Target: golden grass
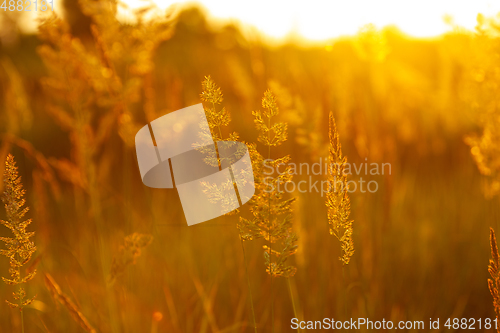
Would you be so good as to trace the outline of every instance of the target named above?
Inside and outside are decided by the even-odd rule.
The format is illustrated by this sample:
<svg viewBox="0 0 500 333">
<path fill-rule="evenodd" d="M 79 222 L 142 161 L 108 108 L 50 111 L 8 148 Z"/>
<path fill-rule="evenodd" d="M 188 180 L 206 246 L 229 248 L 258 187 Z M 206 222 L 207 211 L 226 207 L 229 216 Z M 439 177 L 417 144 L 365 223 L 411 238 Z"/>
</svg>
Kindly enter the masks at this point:
<svg viewBox="0 0 500 333">
<path fill-rule="evenodd" d="M 488 279 L 488 285 L 491 295 L 493 298 L 493 305 L 495 310 L 497 321 L 500 316 L 500 296 L 499 292 L 500 288 L 500 262 L 497 244 L 494 230 L 490 227 L 490 238 L 491 254 L 492 258 L 489 262 L 488 271 L 492 279 Z M 500 328 L 497 326 L 497 332 L 500 332 Z"/>
<path fill-rule="evenodd" d="M 12 237 L 0 237 L 0 241 L 6 243 L 7 249 L 1 249 L 0 254 L 5 256 L 9 259 L 10 269 L 9 268 L 10 278 L 2 277 L 3 282 L 9 285 L 19 285 L 19 290 L 13 293 L 13 297 L 16 301 L 16 304 L 6 300 L 7 304 L 12 308 L 17 308 L 21 313 L 22 330 L 24 333 L 24 323 L 23 312 L 24 308 L 32 303 L 36 296 L 30 298 L 26 298 L 26 292 L 23 286 L 27 282 L 33 279 L 36 274 L 36 269 L 32 269 L 28 274 L 23 274 L 22 269 L 31 259 L 37 248 L 31 239 L 35 234 L 34 232 L 29 232 L 25 229 L 31 224 L 32 219 L 23 219 L 30 207 L 24 207 L 26 200 L 24 199 L 25 191 L 23 187 L 13 155 L 9 154 L 6 159 L 3 177 L 4 191 L 1 197 L 6 210 L 7 220 L 0 220 L 0 223 L 11 230 Z"/>
<path fill-rule="evenodd" d="M 197 9 L 187 9 L 151 22 L 143 19 L 155 10 L 138 12 L 139 19 L 123 25 L 114 18 L 117 9 L 115 1 L 82 1 L 83 19 L 47 17 L 35 38 L 20 35 L 19 44 L 0 48 L 0 159 L 14 153 L 28 194 L 26 200 L 36 216 L 34 241 L 38 249 L 38 272 L 25 290 L 38 298 L 23 311 L 27 331 L 71 332 L 84 329 L 107 332 L 288 332 L 291 317 L 314 320 L 326 317 L 367 317 L 372 319 L 415 320 L 450 316 L 484 318 L 493 317 L 483 260 L 489 254 L 483 231 L 500 221 L 498 196 L 493 196 L 498 176 L 498 99 L 497 38 L 491 33 L 463 34 L 459 31 L 431 41 L 410 39 L 393 29 L 365 28 L 358 36 L 320 45 L 270 45 L 256 36 L 248 38 L 236 26 L 213 27 Z M 200 81 L 205 110 L 215 139 L 246 141 L 252 159 L 257 191 L 252 203 L 239 209 L 238 216 L 228 215 L 195 227 L 186 227 L 180 202 L 174 191 L 144 188 L 140 180 L 133 144 L 136 130 L 159 116 L 200 102 Z M 315 163 L 329 157 L 343 164 L 347 155 L 350 163 L 392 163 L 392 175 L 368 175 L 380 185 L 374 194 L 331 192 L 326 201 L 317 193 L 282 194 L 266 191 L 264 163 Z M 19 316 L 0 303 L 1 331 L 18 332 L 21 328 Z M 124 244 L 125 235 L 150 235 L 155 238 L 130 270 L 141 246 Z M 70 315 L 56 312 L 50 297 L 51 290 Z M 0 284 L 0 298 L 11 300 L 10 286 Z M 292 175 L 270 175 L 269 183 L 285 182 Z M 359 175 L 340 175 L 340 183 L 359 179 Z M 8 274 L 9 260 L 0 260 L 0 272 Z M 300 238 L 299 258 L 295 258 L 295 231 Z M 483 183 L 493 199 L 485 199 L 479 187 Z M 293 181 L 309 180 L 307 175 L 293 175 Z M 53 276 L 44 289 L 43 275 Z M 3 228 L 0 236 L 10 237 L 9 229 Z M 328 126 L 330 109 L 336 121 Z M 340 240 L 341 246 L 331 240 L 330 232 Z M 66 297 L 58 296 L 56 280 Z"/>
<path fill-rule="evenodd" d="M 32 220 L 28 219 L 24 220 L 24 216 L 28 211 L 30 207 L 24 207 L 26 200 L 24 199 L 25 191 L 21 182 L 13 156 L 9 154 L 5 162 L 5 168 L 3 176 L 4 187 L 5 189 L 2 198 L 7 214 L 7 221 L 0 220 L 0 223 L 9 229 L 13 235 L 12 237 L 1 237 L 0 240 L 4 242 L 7 246 L 7 250 L 0 250 L 0 254 L 4 255 L 9 259 L 10 267 L 10 278 L 1 277 L 7 285 L 16 285 L 23 284 L 31 280 L 36 275 L 36 269 L 24 276 L 20 269 L 29 262 L 36 249 L 35 243 L 29 239 L 34 236 L 35 232 L 29 232 L 25 229 L 31 224 Z M 21 286 L 18 293 L 14 293 L 14 298 L 20 303 L 14 304 L 7 301 L 12 308 L 18 308 L 22 311 L 23 307 L 31 303 L 35 297 L 25 300 L 26 293 Z"/>
<path fill-rule="evenodd" d="M 274 277 L 290 277 L 295 274 L 296 268 L 286 264 L 287 259 L 296 252 L 296 236 L 292 230 L 292 204 L 295 198 L 283 199 L 283 195 L 278 189 L 278 183 L 282 184 L 291 181 L 292 176 L 289 169 L 285 170 L 282 174 L 275 177 L 266 177 L 260 165 L 254 172 L 256 180 L 256 194 L 250 202 L 250 208 L 253 218 L 249 219 L 240 216 L 239 229 L 244 241 L 262 238 L 269 242 L 264 247 L 264 254 L 267 273 Z M 275 97 L 270 90 L 266 90 L 262 99 L 262 105 L 264 111 L 253 111 L 255 125 L 259 133 L 258 139 L 267 149 L 266 160 L 255 150 L 250 149 L 251 157 L 254 164 L 262 162 L 274 168 L 281 163 L 287 163 L 290 159 L 290 155 L 272 159 L 271 148 L 281 145 L 287 139 L 287 124 L 280 122 L 272 123 L 272 117 L 277 116 L 279 111 Z M 283 242 L 282 249 L 273 249 L 275 243 L 279 244 L 279 242 Z M 276 258 L 274 262 L 272 256 Z"/>
<path fill-rule="evenodd" d="M 330 151 L 328 163 L 328 173 L 329 189 L 326 195 L 326 205 L 328 209 L 328 221 L 330 234 L 335 236 L 341 243 L 342 255 L 340 259 L 344 265 L 349 264 L 351 258 L 354 253 L 353 232 L 353 221 L 349 219 L 350 211 L 350 204 L 348 178 L 346 167 L 347 157 L 342 154 L 340 139 L 333 115 L 330 113 L 329 121 L 330 129 Z"/>
<path fill-rule="evenodd" d="M 96 333 L 96 331 L 91 325 L 75 303 L 65 294 L 64 294 L 59 286 L 55 281 L 50 274 L 46 273 L 45 276 L 45 284 L 47 288 L 50 292 L 54 300 L 64 306 L 68 311 L 71 316 L 81 327 L 85 332 L 92 333 Z"/>
<path fill-rule="evenodd" d="M 119 255 L 113 259 L 108 279 L 108 284 L 113 285 L 120 276 L 124 273 L 128 266 L 135 264 L 138 257 L 140 257 L 142 250 L 151 244 L 154 238 L 150 235 L 141 234 L 137 233 L 133 233 L 133 234 L 126 236 L 124 240 L 124 244 L 120 246 L 119 251 Z"/>
</svg>

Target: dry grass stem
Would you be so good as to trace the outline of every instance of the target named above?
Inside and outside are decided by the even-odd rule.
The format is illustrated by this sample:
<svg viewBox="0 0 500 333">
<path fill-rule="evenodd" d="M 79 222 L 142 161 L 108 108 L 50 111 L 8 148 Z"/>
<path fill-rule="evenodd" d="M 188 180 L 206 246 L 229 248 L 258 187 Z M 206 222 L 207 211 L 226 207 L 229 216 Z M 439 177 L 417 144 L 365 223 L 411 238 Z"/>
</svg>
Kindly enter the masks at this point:
<svg viewBox="0 0 500 333">
<path fill-rule="evenodd" d="M 75 303 L 65 294 L 64 294 L 59 286 L 55 281 L 50 274 L 46 273 L 45 276 L 45 283 L 47 288 L 50 292 L 55 301 L 61 304 L 67 309 L 71 316 L 86 332 L 91 333 L 95 333 L 97 332 L 90 324 L 86 318 Z"/>
</svg>

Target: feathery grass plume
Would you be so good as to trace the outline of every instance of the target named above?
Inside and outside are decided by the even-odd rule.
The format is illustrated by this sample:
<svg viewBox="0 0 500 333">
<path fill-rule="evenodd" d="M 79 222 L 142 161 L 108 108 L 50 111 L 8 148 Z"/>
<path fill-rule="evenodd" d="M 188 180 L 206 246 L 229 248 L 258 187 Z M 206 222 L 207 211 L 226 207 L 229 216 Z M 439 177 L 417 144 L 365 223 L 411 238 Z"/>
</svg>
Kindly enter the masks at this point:
<svg viewBox="0 0 500 333">
<path fill-rule="evenodd" d="M 23 284 L 31 280 L 36 275 L 36 269 L 24 276 L 22 275 L 21 268 L 29 262 L 36 249 L 35 243 L 29 239 L 34 236 L 35 232 L 27 232 L 26 229 L 32 221 L 31 219 L 23 220 L 25 215 L 28 211 L 30 207 L 24 207 L 25 203 L 24 195 L 25 191 L 21 182 L 21 178 L 18 174 L 18 170 L 13 156 L 9 154 L 6 159 L 3 177 L 4 189 L 2 200 L 5 206 L 8 221 L 0 220 L 0 223 L 11 230 L 13 237 L 0 237 L 0 240 L 6 244 L 7 249 L 0 250 L 0 254 L 5 255 L 10 261 L 10 278 L 1 277 L 7 285 L 18 285 Z M 11 308 L 17 308 L 22 312 L 24 307 L 32 303 L 35 297 L 26 299 L 26 293 L 23 287 L 19 287 L 19 290 L 12 295 L 17 302 L 13 303 L 6 301 Z"/>
<path fill-rule="evenodd" d="M 51 294 L 55 301 L 63 305 L 69 312 L 72 317 L 86 332 L 91 333 L 96 333 L 96 330 L 94 329 L 75 303 L 65 294 L 64 294 L 59 286 L 55 281 L 50 274 L 46 273 L 45 276 L 45 283 L 47 288 Z"/>
<path fill-rule="evenodd" d="M 210 105 L 204 108 L 211 133 L 200 132 L 200 136 L 203 141 L 208 141 L 215 140 L 216 156 L 213 156 L 213 151 L 204 147 L 195 148 L 206 155 L 203 161 L 209 165 L 222 169 L 222 164 L 217 141 L 238 141 L 239 138 L 236 132 L 231 132 L 226 140 L 222 134 L 221 126 L 228 126 L 230 122 L 230 113 L 224 108 L 217 110 L 216 105 L 222 104 L 223 98 L 222 92 L 208 74 L 202 84 L 203 91 L 200 96 L 202 100 Z M 203 182 L 204 191 L 211 203 L 219 203 L 223 209 L 230 206 L 234 208 L 234 195 L 227 195 L 234 192 L 237 188 L 234 171 L 230 168 L 231 179 L 221 184 L 214 184 L 207 182 Z M 249 294 L 254 331 L 257 332 L 257 327 L 253 299 L 248 271 L 248 265 L 242 236 L 240 232 L 240 241 L 244 258 L 245 272 Z M 244 168 L 235 176 L 245 185 L 246 180 L 253 177 L 243 174 L 253 168 Z M 246 153 L 239 148 L 230 158 L 228 165 L 232 165 L 235 161 L 240 159 Z M 254 150 L 255 152 L 255 145 L 247 144 L 251 157 Z M 235 209 L 224 215 L 233 215 L 238 214 L 241 210 Z M 212 134 L 210 138 L 204 137 L 203 136 Z M 254 164 L 252 158 L 252 165 Z"/>
<path fill-rule="evenodd" d="M 214 141 L 216 146 L 216 151 L 214 152 L 209 145 L 195 148 L 205 155 L 204 161 L 208 165 L 221 168 L 221 163 L 217 147 L 217 141 L 222 141 L 223 137 L 222 133 L 221 126 L 227 126 L 230 121 L 230 116 L 224 107 L 218 110 L 217 106 L 223 102 L 223 95 L 221 90 L 212 79 L 209 74 L 202 83 L 202 87 L 203 91 L 200 95 L 201 100 L 209 106 L 204 105 L 204 109 L 210 131 L 210 133 L 201 130 L 198 135 L 203 142 L 209 142 Z M 206 194 L 212 193 L 213 189 L 210 184 L 206 184 Z M 211 198 L 211 201 L 215 203 L 221 199 L 217 196 Z M 237 140 L 237 134 L 234 139 Z M 227 187 L 228 183 L 224 186 Z"/>
<path fill-rule="evenodd" d="M 215 141 L 217 146 L 217 141 L 238 141 L 239 135 L 235 132 L 229 133 L 228 137 L 224 138 L 221 126 L 228 126 L 231 120 L 229 112 L 227 111 L 225 107 L 219 108 L 218 106 L 223 102 L 223 94 L 221 90 L 212 79 L 209 74 L 202 83 L 203 92 L 200 95 L 201 100 L 205 103 L 204 108 L 210 130 L 210 133 L 200 132 L 201 139 L 205 142 Z M 207 147 L 198 147 L 197 150 L 205 154 L 206 156 L 204 160 L 208 165 L 221 167 L 221 162 L 218 150 L 216 147 L 216 157 L 213 153 L 213 150 Z"/>
<path fill-rule="evenodd" d="M 60 172 L 62 176 L 78 187 L 82 186 L 92 195 L 99 194 L 94 190 L 97 174 L 100 170 L 93 165 L 99 154 L 103 145 L 107 145 L 114 125 L 118 127 L 118 133 L 126 145 L 134 146 L 134 135 L 140 126 L 134 120 L 133 105 L 140 101 L 143 90 L 147 89 L 144 84 L 145 77 L 153 72 L 154 64 L 152 59 L 159 44 L 169 38 L 172 33 L 173 22 L 168 13 L 163 17 L 147 22 L 141 18 L 145 14 L 142 10 L 135 13 L 138 22 L 131 24 L 122 24 L 116 19 L 117 1 L 111 0 L 96 1 L 82 0 L 78 2 L 83 12 L 92 19 L 91 30 L 93 39 L 90 45 L 73 36 L 67 23 L 54 15 L 46 17 L 39 26 L 40 38 L 44 44 L 37 49 L 47 69 L 48 75 L 41 81 L 47 95 L 51 97 L 46 110 L 57 121 L 61 127 L 69 132 L 73 146 L 73 161 L 54 160 L 53 164 Z M 71 165 L 74 177 L 66 177 L 65 163 Z M 92 211 L 99 215 L 99 207 L 93 207 Z M 107 158 L 98 159 L 104 164 Z"/>
<path fill-rule="evenodd" d="M 273 277 L 292 277 L 296 271 L 295 267 L 287 265 L 286 260 L 297 251 L 296 243 L 297 237 L 292 230 L 292 204 L 295 199 L 284 199 L 282 192 L 278 191 L 278 187 L 292 179 L 289 166 L 282 174 L 273 177 L 263 172 L 263 162 L 275 169 L 278 164 L 287 164 L 290 159 L 289 155 L 271 160 L 271 148 L 281 145 L 287 138 L 287 124 L 279 122 L 272 123 L 272 117 L 277 116 L 279 111 L 275 97 L 271 91 L 267 89 L 262 100 L 263 111 L 253 111 L 255 126 L 259 132 L 258 141 L 267 147 L 267 160 L 263 159 L 262 155 L 256 150 L 254 145 L 249 145 L 249 151 L 254 167 L 256 193 L 250 202 L 250 208 L 253 218 L 249 219 L 241 217 L 238 224 L 241 238 L 245 241 L 262 238 L 268 242 L 264 249 L 266 272 Z M 281 250 L 277 250 L 279 242 Z"/>
<path fill-rule="evenodd" d="M 240 216 L 238 227 L 241 240 L 245 241 L 262 238 L 268 242 L 263 246 L 266 271 L 271 277 L 271 313 L 272 331 L 274 331 L 273 279 L 277 277 L 289 278 L 295 275 L 296 267 L 287 264 L 287 259 L 297 252 L 297 236 L 292 230 L 292 204 L 296 198 L 283 199 L 283 193 L 278 190 L 279 186 L 292 180 L 291 167 L 289 165 L 284 172 L 274 177 L 263 172 L 264 162 L 275 170 L 279 164 L 287 164 L 290 159 L 289 155 L 278 158 L 271 159 L 271 148 L 281 145 L 287 138 L 287 124 L 280 122 L 272 122 L 272 118 L 278 115 L 279 111 L 275 95 L 268 89 L 262 99 L 263 111 L 253 111 L 254 123 L 259 133 L 258 141 L 268 148 L 266 161 L 257 150 L 255 145 L 249 145 L 249 152 L 254 168 L 256 195 L 249 201 L 250 211 L 253 216 L 250 220 Z M 295 313 L 295 304 L 291 295 Z"/>
<path fill-rule="evenodd" d="M 354 245 L 352 237 L 353 231 L 353 221 L 349 219 L 350 211 L 350 199 L 348 193 L 348 182 L 345 170 L 347 162 L 347 157 L 342 155 L 340 140 L 333 115 L 331 112 L 329 118 L 330 122 L 329 133 L 330 147 L 329 160 L 328 177 L 329 189 L 326 196 L 326 203 L 328 215 L 329 230 L 330 234 L 335 236 L 341 243 L 342 255 L 339 259 L 342 261 L 343 265 L 347 265 L 354 252 Z"/>
<path fill-rule="evenodd" d="M 46 67 L 48 75 L 42 79 L 42 85 L 50 98 L 46 110 L 64 130 L 68 131 L 72 144 L 71 161 L 53 159 L 52 163 L 58 170 L 63 178 L 71 182 L 77 188 L 82 188 L 89 193 L 93 213 L 98 221 L 100 213 L 100 193 L 97 189 L 98 177 L 107 178 L 109 170 L 105 166 L 109 159 L 107 155 L 101 156 L 104 145 L 109 147 L 109 136 L 115 132 L 112 127 L 117 126 L 119 134 L 126 146 L 134 146 L 134 135 L 140 126 L 134 120 L 134 104 L 140 101 L 146 76 L 153 72 L 154 67 L 153 58 L 159 44 L 169 38 L 172 33 L 173 22 L 169 13 L 154 20 L 144 21 L 145 11 L 136 11 L 135 16 L 138 20 L 133 24 L 122 24 L 116 18 L 118 2 L 113 0 L 94 1 L 82 0 L 78 4 L 82 10 L 92 21 L 91 27 L 92 39 L 83 41 L 71 34 L 71 29 L 66 22 L 55 15 L 45 17 L 39 27 L 39 35 L 43 43 L 37 50 Z"/>
<path fill-rule="evenodd" d="M 209 74 L 202 83 L 203 92 L 200 94 L 201 100 L 209 104 L 209 107 L 205 107 L 205 111 L 210 128 L 212 132 L 212 136 L 215 141 L 219 141 L 223 140 L 221 130 L 221 126 L 228 126 L 231 120 L 229 112 L 223 107 L 217 111 L 216 105 L 222 104 L 223 99 L 223 95 L 221 89 L 215 83 Z"/>
<path fill-rule="evenodd" d="M 221 169 L 223 164 L 231 165 L 242 157 L 246 153 L 239 145 L 235 153 L 230 156 L 221 156 L 218 142 L 223 141 L 238 141 L 239 135 L 235 132 L 229 133 L 228 137 L 224 137 L 221 126 L 228 126 L 231 120 L 229 112 L 224 108 L 217 107 L 223 102 L 223 94 L 221 90 L 212 79 L 209 74 L 202 83 L 203 92 L 200 95 L 201 100 L 207 104 L 204 108 L 210 130 L 210 134 L 200 130 L 199 135 L 203 142 L 215 141 L 215 152 L 211 146 L 195 147 L 198 151 L 205 155 L 204 160 L 206 164 Z M 208 182 L 203 182 L 204 189 L 203 191 L 208 197 L 210 203 L 219 203 L 224 209 L 227 207 L 234 207 L 234 198 L 233 194 L 236 187 L 234 171 L 230 168 L 231 179 L 221 184 L 215 184 Z M 238 208 L 229 212 L 225 215 L 233 215 L 239 212 Z M 225 143 L 224 149 L 230 148 L 233 144 Z M 228 163 L 222 163 L 225 159 Z M 243 176 L 242 179 L 247 179 Z"/>
<path fill-rule="evenodd" d="M 500 316 L 500 292 L 499 294 L 500 286 L 500 262 L 497 244 L 494 230 L 490 227 L 490 243 L 491 249 L 492 259 L 489 260 L 488 271 L 492 279 L 488 279 L 488 284 L 490 292 L 493 298 L 493 305 L 495 310 L 497 321 Z M 500 332 L 500 327 L 497 327 L 497 332 Z"/>
<path fill-rule="evenodd" d="M 133 234 L 126 236 L 124 240 L 124 245 L 120 246 L 119 252 L 119 256 L 115 257 L 113 260 L 108 281 L 110 285 L 114 284 L 118 277 L 123 274 L 128 266 L 135 263 L 137 258 L 141 255 L 141 250 L 151 244 L 154 238 L 150 235 L 137 233 L 133 233 Z"/>
</svg>

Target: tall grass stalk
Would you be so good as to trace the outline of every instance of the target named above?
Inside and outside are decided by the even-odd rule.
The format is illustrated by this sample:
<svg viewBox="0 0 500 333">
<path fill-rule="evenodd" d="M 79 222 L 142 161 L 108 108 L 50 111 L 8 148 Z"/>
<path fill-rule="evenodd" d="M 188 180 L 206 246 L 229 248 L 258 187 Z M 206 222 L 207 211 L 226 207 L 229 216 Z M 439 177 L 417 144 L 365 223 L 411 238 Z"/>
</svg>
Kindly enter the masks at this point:
<svg viewBox="0 0 500 333">
<path fill-rule="evenodd" d="M 292 304 L 294 314 L 294 318 L 298 318 L 296 306 L 294 298 L 293 291 L 291 285 L 291 278 L 287 278 L 286 281 L 287 279 L 288 288 Z M 298 326 L 297 331 L 300 332 L 300 327 L 299 328 Z"/>
<path fill-rule="evenodd" d="M 349 188 L 346 169 L 347 161 L 347 157 L 343 155 L 341 147 L 340 139 L 333 114 L 329 113 L 329 139 L 330 143 L 329 152 L 329 163 L 328 174 L 329 188 L 326 197 L 326 201 L 329 229 L 329 233 L 337 238 L 341 245 L 342 255 L 339 259 L 342 263 L 342 292 L 344 319 L 347 319 L 347 287 L 345 275 L 345 266 L 349 264 L 351 258 L 354 253 L 354 245 L 352 236 L 353 232 L 353 221 L 349 219 L 350 213 L 350 207 Z"/>
<path fill-rule="evenodd" d="M 30 260 L 33 254 L 37 249 L 33 241 L 29 239 L 36 234 L 33 232 L 27 232 L 26 228 L 31 224 L 32 220 L 28 219 L 24 220 L 24 216 L 28 211 L 30 207 L 23 207 L 27 201 L 23 198 L 25 193 L 14 158 L 10 153 L 6 158 L 3 176 L 4 191 L 1 197 L 5 207 L 7 217 L 6 221 L 0 219 L 0 223 L 9 229 L 13 235 L 12 237 L 0 237 L 0 241 L 3 241 L 6 245 L 7 249 L 0 250 L 0 254 L 5 256 L 9 259 L 10 267 L 9 271 L 10 277 L 8 278 L 2 277 L 3 282 L 9 285 L 15 286 L 19 286 L 19 290 L 13 293 L 13 297 L 16 303 L 6 300 L 6 302 L 12 309 L 19 309 L 21 316 L 21 320 L 22 332 L 24 332 L 24 318 L 23 311 L 26 306 L 32 303 L 36 296 L 26 299 L 26 293 L 22 285 L 33 279 L 36 273 L 36 268 L 23 276 L 22 269 Z"/>
<path fill-rule="evenodd" d="M 266 271 L 270 276 L 271 329 L 274 333 L 274 278 L 281 276 L 287 278 L 295 274 L 296 268 L 287 264 L 287 259 L 296 252 L 297 247 L 296 243 L 297 237 L 292 229 L 292 204 L 295 199 L 282 199 L 282 193 L 277 190 L 278 186 L 292 180 L 292 176 L 290 167 L 274 178 L 263 172 L 264 162 L 274 168 L 281 164 L 286 164 L 290 159 L 289 155 L 271 160 L 271 147 L 280 146 L 287 138 L 287 124 L 282 122 L 273 122 L 271 118 L 277 116 L 279 112 L 276 98 L 271 91 L 267 89 L 262 100 L 263 111 L 253 111 L 254 122 L 259 133 L 258 141 L 267 147 L 267 159 L 265 160 L 256 149 L 254 145 L 249 145 L 249 151 L 252 161 L 255 178 L 256 193 L 250 202 L 249 206 L 253 217 L 249 219 L 241 217 L 238 226 L 242 240 L 251 240 L 263 238 L 266 242 L 264 246 L 264 255 Z M 267 190 L 270 185 L 273 190 Z M 278 248 L 280 244 L 282 248 Z"/>
<path fill-rule="evenodd" d="M 245 271 L 250 300 L 251 309 L 252 313 L 253 324 L 254 328 L 254 332 L 257 333 L 257 327 L 255 313 L 253 299 L 251 287 L 250 280 L 248 272 L 248 264 L 246 254 L 244 247 L 243 241 L 240 237 L 240 241 L 242 249 L 244 259 Z"/>
<path fill-rule="evenodd" d="M 342 269 L 342 287 L 343 299 L 344 315 L 344 319 L 346 319 L 348 318 L 347 313 L 347 285 L 345 275 L 345 267 L 343 264 Z"/>
<path fill-rule="evenodd" d="M 273 283 L 273 275 L 271 271 L 270 278 L 270 287 L 271 309 L 271 314 L 272 332 L 274 333 L 274 306 Z M 271 211 L 271 198 L 269 195 L 268 200 L 268 230 L 272 230 L 271 217 L 272 212 Z M 270 250 L 272 247 L 272 235 L 270 232 L 269 237 L 268 245 Z M 267 160 L 271 160 L 271 145 L 268 145 L 268 153 Z M 267 130 L 267 138 L 268 142 L 271 142 L 271 132 Z M 268 117 L 268 127 L 266 128 L 271 128 L 271 117 Z M 272 257 L 270 257 L 270 266 L 272 270 Z"/>
</svg>

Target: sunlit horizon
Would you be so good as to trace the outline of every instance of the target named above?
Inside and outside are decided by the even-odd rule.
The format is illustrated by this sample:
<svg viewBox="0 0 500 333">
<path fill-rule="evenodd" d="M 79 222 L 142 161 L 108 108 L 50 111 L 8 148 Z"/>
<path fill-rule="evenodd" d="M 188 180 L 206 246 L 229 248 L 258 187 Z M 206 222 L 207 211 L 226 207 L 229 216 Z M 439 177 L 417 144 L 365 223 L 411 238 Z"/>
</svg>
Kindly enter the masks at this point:
<svg viewBox="0 0 500 333">
<path fill-rule="evenodd" d="M 238 22 L 242 28 L 258 31 L 269 37 L 278 39 L 292 35 L 299 36 L 312 41 L 322 41 L 344 36 L 354 35 L 364 26 L 371 24 L 379 29 L 389 26 L 394 26 L 407 35 L 419 38 L 436 37 L 452 30 L 455 25 L 473 31 L 477 23 L 477 15 L 482 14 L 487 17 L 496 16 L 500 11 L 500 1 L 480 0 L 465 2 L 458 2 L 451 0 L 434 1 L 428 0 L 415 1 L 387 0 L 374 1 L 366 0 L 353 0 L 348 2 L 312 0 L 305 3 L 296 1 L 272 1 L 256 0 L 249 2 L 215 0 L 193 1 L 151 0 L 121 0 L 131 9 L 145 7 L 153 3 L 160 9 L 164 10 L 176 4 L 181 8 L 190 5 L 198 5 L 205 9 L 210 18 L 216 20 Z M 21 18 L 23 32 L 36 33 L 38 23 L 36 15 L 41 13 L 30 12 Z M 119 19 L 126 21 L 133 16 L 119 5 Z M 63 15 L 62 0 L 53 0 L 55 13 Z"/>
<path fill-rule="evenodd" d="M 437 1 L 424 0 L 418 1 L 384 0 L 377 1 L 363 0 L 356 0 L 347 2 L 312 0 L 306 2 L 290 1 L 270 1 L 256 0 L 251 2 L 208 0 L 195 2 L 191 1 L 180 1 L 159 0 L 153 1 L 158 7 L 165 9 L 175 3 L 180 4 L 197 3 L 206 9 L 213 18 L 220 19 L 236 19 L 246 25 L 253 26 L 268 36 L 276 38 L 281 38 L 291 34 L 297 34 L 311 40 L 318 41 L 357 33 L 361 27 L 371 23 L 378 28 L 382 28 L 386 26 L 395 26 L 403 32 L 414 37 L 436 37 L 453 29 L 449 23 L 450 19 L 453 24 L 470 30 L 474 29 L 477 23 L 477 15 L 494 16 L 500 12 L 500 1 L 480 0 L 465 2 L 459 2 L 451 0 Z M 145 6 L 148 2 L 141 0 L 124 0 L 130 8 L 137 8 Z"/>
</svg>

